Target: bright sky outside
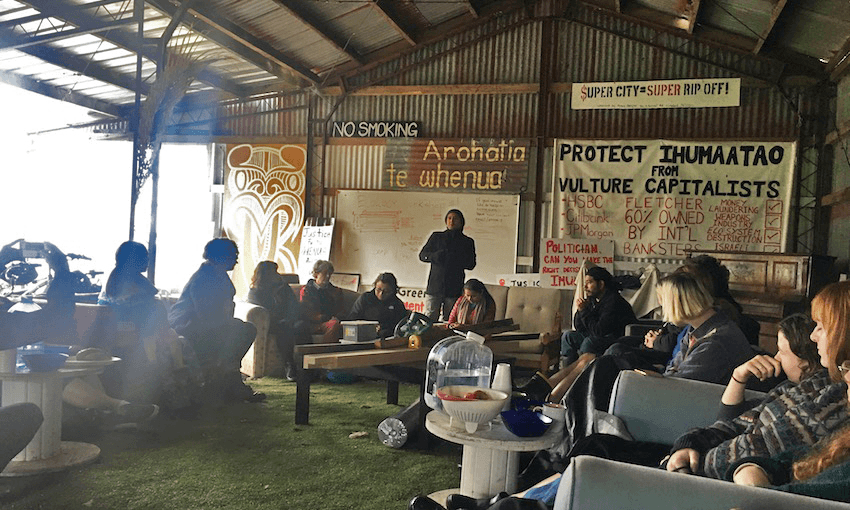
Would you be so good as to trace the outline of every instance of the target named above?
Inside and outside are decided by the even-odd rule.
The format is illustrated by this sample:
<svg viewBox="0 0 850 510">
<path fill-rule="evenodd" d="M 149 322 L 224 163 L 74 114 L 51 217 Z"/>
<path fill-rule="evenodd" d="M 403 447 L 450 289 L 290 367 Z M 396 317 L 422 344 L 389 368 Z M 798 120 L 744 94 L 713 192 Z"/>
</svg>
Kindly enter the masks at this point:
<svg viewBox="0 0 850 510">
<path fill-rule="evenodd" d="M 33 242 L 49 241 L 66 253 L 75 253 L 91 257 L 91 261 L 71 262 L 71 269 L 86 272 L 92 269 L 103 271 L 102 284 L 114 264 L 114 252 L 118 245 L 128 238 L 132 158 L 130 142 L 97 141 L 84 129 L 64 129 L 37 135 L 29 134 L 95 120 L 86 109 L 9 86 L 0 84 L 0 111 L 4 111 L 6 122 L 0 124 L 0 146 L 5 164 L 0 167 L 0 246 L 21 238 Z M 170 145 L 162 148 L 158 228 L 157 287 L 180 290 L 200 262 L 203 245 L 212 237 L 212 209 L 208 175 L 209 165 L 207 147 L 200 145 Z M 147 245 L 150 219 L 150 186 L 145 186 L 138 209 L 135 240 Z"/>
</svg>

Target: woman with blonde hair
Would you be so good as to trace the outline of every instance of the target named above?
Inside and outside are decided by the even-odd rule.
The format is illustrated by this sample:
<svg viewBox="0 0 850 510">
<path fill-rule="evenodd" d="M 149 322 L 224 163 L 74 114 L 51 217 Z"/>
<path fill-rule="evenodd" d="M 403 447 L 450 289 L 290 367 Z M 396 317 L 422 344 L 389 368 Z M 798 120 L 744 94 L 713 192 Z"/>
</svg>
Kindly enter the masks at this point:
<svg viewBox="0 0 850 510">
<path fill-rule="evenodd" d="M 808 448 L 848 422 L 847 385 L 842 381 L 838 366 L 850 357 L 850 281 L 826 286 L 813 300 L 812 313 L 816 326 L 810 337 L 816 343 L 822 368 L 798 383 L 784 383 L 771 390 L 761 404 L 733 419 L 717 421 L 709 427 L 692 430 L 677 439 L 673 447 L 674 451 L 666 465 L 669 471 L 687 471 L 715 478 L 735 477 L 742 483 L 765 485 L 767 477 L 756 468 L 747 466 L 737 473 L 727 474 L 749 458 L 768 458 L 782 454 L 787 455 L 802 448 Z"/>
</svg>

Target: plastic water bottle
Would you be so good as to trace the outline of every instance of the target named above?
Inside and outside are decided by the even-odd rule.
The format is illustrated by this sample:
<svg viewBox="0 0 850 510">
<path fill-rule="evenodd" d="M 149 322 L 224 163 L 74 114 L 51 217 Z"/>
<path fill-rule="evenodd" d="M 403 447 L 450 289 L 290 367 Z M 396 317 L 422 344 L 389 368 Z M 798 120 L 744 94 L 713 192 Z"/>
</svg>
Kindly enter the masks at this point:
<svg viewBox="0 0 850 510">
<path fill-rule="evenodd" d="M 425 385 L 425 403 L 434 410 L 442 410 L 442 403 L 437 395 L 437 391 L 440 387 L 455 385 L 465 385 L 486 388 L 490 387 L 493 354 L 489 348 L 483 345 L 484 338 L 479 335 L 470 332 L 465 336 L 452 336 L 439 341 L 430 351 L 426 366 Z"/>
<path fill-rule="evenodd" d="M 406 442 L 408 438 L 408 432 L 407 428 L 401 420 L 395 417 L 388 417 L 381 422 L 378 427 L 378 436 L 380 441 L 387 446 L 398 449 L 402 447 Z"/>
</svg>

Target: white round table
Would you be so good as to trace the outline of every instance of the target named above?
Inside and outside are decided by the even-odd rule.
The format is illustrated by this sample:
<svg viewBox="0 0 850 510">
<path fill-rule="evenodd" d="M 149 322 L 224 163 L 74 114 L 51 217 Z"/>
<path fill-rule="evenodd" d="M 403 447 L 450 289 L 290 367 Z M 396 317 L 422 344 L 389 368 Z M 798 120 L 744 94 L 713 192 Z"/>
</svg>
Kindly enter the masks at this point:
<svg viewBox="0 0 850 510">
<path fill-rule="evenodd" d="M 33 439 L 8 465 L 2 472 L 0 476 L 21 476 L 56 471 L 93 462 L 100 456 L 100 449 L 96 445 L 79 442 L 61 441 L 62 403 L 63 381 L 68 378 L 85 376 L 100 373 L 110 362 L 94 362 L 88 365 L 79 362 L 71 368 L 64 368 L 51 372 L 34 372 L 22 373 L 0 371 L 0 379 L 2 386 L 0 397 L 3 405 L 28 402 L 38 405 L 42 412 L 44 421 Z"/>
<path fill-rule="evenodd" d="M 562 438 L 562 428 L 553 423 L 541 437 L 518 437 L 506 429 L 500 418 L 493 420 L 490 429 L 482 425 L 475 433 L 467 433 L 465 429 L 450 426 L 450 416 L 440 411 L 430 411 L 426 417 L 425 425 L 427 430 L 436 436 L 448 441 L 463 445 L 460 489 L 451 491 L 441 491 L 437 494 L 457 492 L 473 498 L 489 498 L 503 491 L 512 494 L 516 492 L 520 452 L 542 450 L 554 445 Z"/>
</svg>

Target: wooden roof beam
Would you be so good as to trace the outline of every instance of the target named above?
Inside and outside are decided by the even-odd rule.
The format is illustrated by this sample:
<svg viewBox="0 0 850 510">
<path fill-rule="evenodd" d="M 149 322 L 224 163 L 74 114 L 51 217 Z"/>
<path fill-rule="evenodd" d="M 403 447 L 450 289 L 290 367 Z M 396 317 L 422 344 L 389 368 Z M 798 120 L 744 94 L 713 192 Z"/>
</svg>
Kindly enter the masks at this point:
<svg viewBox="0 0 850 510">
<path fill-rule="evenodd" d="M 479 18 L 473 18 L 471 14 L 466 13 L 424 30 L 420 33 L 419 44 L 423 45 L 435 43 L 469 30 L 487 22 L 491 17 L 523 8 L 525 4 L 522 0 L 503 0 L 482 7 L 479 12 Z M 367 64 L 358 67 L 344 64 L 335 67 L 333 71 L 328 74 L 326 82 L 330 83 L 342 77 L 352 77 L 407 54 L 416 51 L 416 47 L 411 47 L 406 41 L 399 41 L 386 47 L 374 51 L 366 55 Z"/>
<path fill-rule="evenodd" d="M 415 46 L 417 42 L 413 36 L 404 26 L 404 24 L 392 10 L 391 3 L 385 0 L 372 0 L 371 4 L 374 9 L 385 18 L 385 19 L 411 46 Z"/>
<path fill-rule="evenodd" d="M 21 48 L 20 51 L 40 59 L 46 62 L 88 77 L 93 78 L 112 85 L 132 91 L 136 89 L 135 77 L 119 73 L 103 66 L 87 58 L 50 46 L 36 46 L 32 47 Z M 141 92 L 144 96 L 149 93 L 150 85 L 143 82 Z"/>
<path fill-rule="evenodd" d="M 850 37 L 848 37 L 838 52 L 836 52 L 826 65 L 825 70 L 829 73 L 831 81 L 837 81 L 846 71 L 850 62 Z"/>
<path fill-rule="evenodd" d="M 33 36 L 9 31 L 4 35 L 0 41 L 0 50 L 5 49 L 19 49 L 63 40 L 82 35 L 93 34 L 136 23 L 135 19 L 129 18 L 106 23 L 98 21 L 84 26 Z"/>
<path fill-rule="evenodd" d="M 686 30 L 688 34 L 693 34 L 694 28 L 696 24 L 700 7 L 701 5 L 701 0 L 691 0 L 688 5 L 686 12 L 687 18 L 687 25 Z"/>
<path fill-rule="evenodd" d="M 77 26 L 83 26 L 98 20 L 78 9 L 76 5 L 71 5 L 62 0 L 24 0 L 30 5 L 43 13 L 48 13 L 52 16 L 65 20 Z M 137 47 L 138 39 L 135 33 L 122 30 L 112 30 L 100 35 L 103 39 L 134 53 L 140 52 L 144 57 L 153 62 L 157 62 L 159 58 L 155 47 L 143 45 L 141 49 Z M 245 97 L 250 95 L 250 89 L 225 78 L 209 69 L 204 69 L 198 75 L 196 79 L 238 97 Z"/>
<path fill-rule="evenodd" d="M 121 108 L 116 105 L 81 94 L 72 90 L 54 86 L 34 79 L 6 71 L 0 71 L 0 82 L 62 101 L 74 104 L 119 118 L 123 115 Z"/>
<path fill-rule="evenodd" d="M 43 13 L 39 13 L 33 15 L 25 16 L 4 21 L 0 21 L 0 28 L 12 27 L 35 21 L 45 20 L 50 16 Z M 124 0 L 102 0 L 102 1 L 81 5 L 77 8 L 82 9 L 91 9 L 121 2 Z M 9 15 L 12 11 L 5 11 L 4 14 Z M 18 10 L 30 9 L 26 7 Z"/>
<path fill-rule="evenodd" d="M 355 62 L 359 64 L 364 64 L 363 56 L 349 46 L 348 41 L 343 37 L 338 34 L 331 33 L 326 26 L 315 16 L 303 7 L 303 0 L 272 0 L 291 15 L 306 25 L 337 50 L 345 54 Z"/>
<path fill-rule="evenodd" d="M 280 78 L 291 79 L 293 73 L 297 75 L 302 79 L 315 83 L 320 82 L 320 78 L 307 67 L 295 59 L 281 52 L 236 24 L 213 14 L 207 7 L 202 7 L 202 3 L 195 3 L 189 10 L 188 14 L 192 16 L 192 23 L 196 31 L 203 33 L 205 37 L 230 50 L 244 58 L 258 67 Z M 152 5 L 171 16 L 178 9 L 166 0 L 146 0 Z"/>
<path fill-rule="evenodd" d="M 758 38 L 758 40 L 753 50 L 754 55 L 755 54 L 759 53 L 768 37 L 775 26 L 788 0 L 777 0 L 772 10 L 770 20 Z"/>
<path fill-rule="evenodd" d="M 467 5 L 467 9 L 470 14 L 471 14 L 473 18 L 477 19 L 480 15 L 478 7 L 476 7 L 473 0 L 469 0 L 464 3 Z"/>
</svg>

